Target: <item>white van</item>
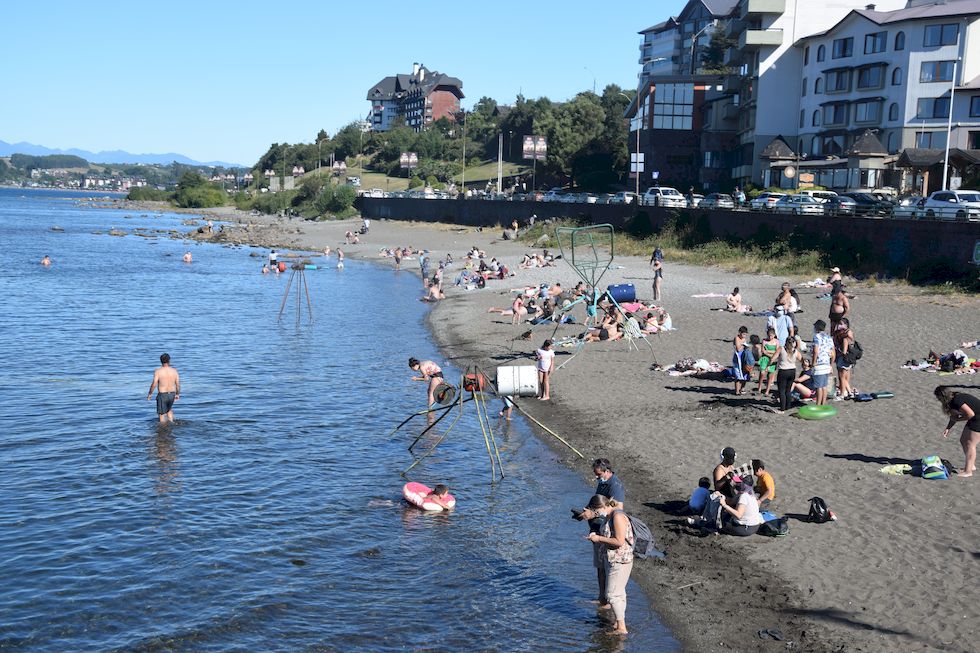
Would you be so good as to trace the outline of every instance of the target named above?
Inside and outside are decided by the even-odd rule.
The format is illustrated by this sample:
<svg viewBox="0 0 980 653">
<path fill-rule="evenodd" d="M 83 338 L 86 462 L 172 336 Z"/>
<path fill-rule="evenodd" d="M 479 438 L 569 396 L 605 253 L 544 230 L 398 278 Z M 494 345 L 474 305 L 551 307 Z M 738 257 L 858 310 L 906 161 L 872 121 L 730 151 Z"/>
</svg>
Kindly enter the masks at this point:
<svg viewBox="0 0 980 653">
<path fill-rule="evenodd" d="M 642 197 L 642 205 L 657 206 L 680 208 L 687 208 L 688 203 L 685 197 L 676 188 L 655 186 L 646 190 Z"/>
<path fill-rule="evenodd" d="M 827 190 L 818 190 L 802 189 L 796 194 L 806 195 L 822 203 L 838 197 L 838 193 Z"/>
</svg>

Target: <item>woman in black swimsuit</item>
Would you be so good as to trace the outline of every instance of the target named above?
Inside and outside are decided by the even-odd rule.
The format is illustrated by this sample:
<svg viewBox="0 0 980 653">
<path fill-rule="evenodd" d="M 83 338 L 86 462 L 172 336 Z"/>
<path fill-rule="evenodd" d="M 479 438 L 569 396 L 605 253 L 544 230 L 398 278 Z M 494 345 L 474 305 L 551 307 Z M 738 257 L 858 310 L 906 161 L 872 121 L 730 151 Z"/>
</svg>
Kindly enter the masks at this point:
<svg viewBox="0 0 980 653">
<path fill-rule="evenodd" d="M 944 438 L 948 437 L 950 431 L 957 421 L 966 420 L 960 439 L 961 444 L 966 458 L 964 468 L 958 475 L 962 477 L 971 477 L 976 470 L 976 449 L 980 439 L 980 399 L 972 395 L 954 391 L 946 386 L 936 386 L 935 395 L 942 405 L 944 411 L 950 418 L 946 428 L 943 433 Z"/>
</svg>

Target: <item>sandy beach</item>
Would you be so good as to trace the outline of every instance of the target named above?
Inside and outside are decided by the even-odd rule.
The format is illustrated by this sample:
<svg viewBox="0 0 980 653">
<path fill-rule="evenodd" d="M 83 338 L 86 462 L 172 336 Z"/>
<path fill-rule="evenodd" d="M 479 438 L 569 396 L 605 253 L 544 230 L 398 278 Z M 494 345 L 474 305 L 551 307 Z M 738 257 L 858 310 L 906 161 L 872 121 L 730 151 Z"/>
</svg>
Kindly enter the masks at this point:
<svg viewBox="0 0 980 653">
<path fill-rule="evenodd" d="M 803 281 L 675 265 L 666 260 L 663 301 L 677 330 L 651 338 L 654 354 L 644 345 L 632 351 L 625 340 L 590 344 L 552 379 L 552 402 L 523 399 L 522 406 L 581 450 L 587 459 L 607 456 L 626 485 L 628 509 L 649 524 L 668 555 L 667 564 L 638 563 L 633 573 L 686 650 L 775 650 L 789 647 L 812 651 L 978 650 L 980 523 L 975 516 L 980 477 L 934 481 L 879 473 L 880 467 L 938 453 L 958 467 L 963 464 L 958 425 L 947 441 L 940 436 L 947 421 L 931 391 L 939 383 L 975 388 L 980 376 L 945 376 L 900 368 L 907 359 L 923 359 L 930 349 L 946 352 L 977 336 L 980 299 L 927 295 L 902 285 L 852 286 L 852 326 L 866 353 L 855 369 L 853 383 L 861 392 L 890 391 L 896 396 L 866 403 L 838 402 L 838 417 L 809 422 L 770 411 L 771 403 L 753 392 L 736 398 L 730 382 L 671 376 L 651 368 L 655 360 L 665 366 L 687 356 L 730 364 L 732 338 L 743 323 L 753 333 L 764 333 L 765 319 L 709 310 L 724 305 L 724 299 L 691 297 L 740 287 L 746 302 L 757 307 L 771 306 L 782 281 Z M 579 278 L 569 265 L 530 270 L 515 269 L 527 245 L 499 240 L 500 233 L 453 226 L 376 221 L 360 246 L 343 245 L 343 232 L 360 227 L 360 220 L 314 223 L 241 215 L 236 217 L 267 226 L 262 244 L 319 250 L 340 245 L 348 256 L 394 265 L 377 255 L 380 248 L 409 245 L 427 248 L 436 262 L 449 251 L 458 262 L 474 244 L 517 271 L 517 277 L 488 283 L 485 290 L 466 292 L 451 287 L 458 265 L 447 273 L 446 299 L 433 307 L 429 323 L 448 360 L 492 370 L 503 364 L 527 364 L 554 326 L 536 326 L 531 340 L 514 339 L 531 326 L 512 326 L 509 317 L 486 313 L 489 306 L 509 306 L 512 288 L 555 280 L 570 288 Z M 739 451 L 739 463 L 761 457 L 775 478 L 777 497 L 772 511 L 790 517 L 790 533 L 786 538 L 702 536 L 674 513 L 702 477 L 708 475 L 726 445 Z M 651 298 L 652 272 L 644 258 L 618 257 L 601 284 L 634 283 L 640 298 Z M 820 290 L 799 288 L 804 312 L 795 316 L 806 340 L 816 319 L 826 319 L 829 302 L 815 299 Z M 814 525 L 804 520 L 812 496 L 822 496 L 840 520 Z M 591 467 L 558 444 L 555 456 L 588 477 Z M 761 640 L 761 629 L 779 629 L 784 641 Z M 417 261 L 404 261 L 402 274 L 418 274 Z M 558 336 L 580 333 L 580 324 L 560 327 Z M 588 497 L 569 497 L 567 508 L 585 503 Z M 563 363 L 569 350 L 559 350 L 557 364 Z M 216 217 L 234 219 L 234 212 L 217 212 Z"/>
</svg>

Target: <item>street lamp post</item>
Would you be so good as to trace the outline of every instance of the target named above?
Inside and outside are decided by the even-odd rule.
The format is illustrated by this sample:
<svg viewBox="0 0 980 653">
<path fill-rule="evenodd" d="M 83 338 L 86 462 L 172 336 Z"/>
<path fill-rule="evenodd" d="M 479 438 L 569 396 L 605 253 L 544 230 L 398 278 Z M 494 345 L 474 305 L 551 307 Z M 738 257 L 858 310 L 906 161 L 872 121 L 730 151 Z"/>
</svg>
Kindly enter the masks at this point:
<svg viewBox="0 0 980 653">
<path fill-rule="evenodd" d="M 942 190 L 949 190 L 947 185 L 948 177 L 948 170 L 952 123 L 953 108 L 957 69 L 957 65 L 960 61 L 958 57 L 957 59 L 953 61 L 953 66 L 950 89 L 950 95 L 947 130 L 944 159 L 942 186 Z"/>
<path fill-rule="evenodd" d="M 465 200 L 465 179 L 466 157 L 466 118 L 465 120 L 466 112 L 462 107 L 460 111 L 462 119 L 462 161 L 461 184 L 461 190 Z"/>
<path fill-rule="evenodd" d="M 639 116 L 639 90 L 637 90 L 636 101 L 636 140 L 635 157 L 636 197 L 635 202 L 639 203 L 640 169 L 640 129 L 642 122 Z M 625 93 L 619 91 L 619 94 L 627 98 L 632 103 L 634 99 Z"/>
<path fill-rule="evenodd" d="M 691 74 L 694 75 L 696 71 L 695 60 L 695 52 L 697 45 L 698 38 L 706 31 L 711 27 L 713 27 L 713 23 L 710 23 L 700 30 L 692 37 L 691 52 Z"/>
</svg>

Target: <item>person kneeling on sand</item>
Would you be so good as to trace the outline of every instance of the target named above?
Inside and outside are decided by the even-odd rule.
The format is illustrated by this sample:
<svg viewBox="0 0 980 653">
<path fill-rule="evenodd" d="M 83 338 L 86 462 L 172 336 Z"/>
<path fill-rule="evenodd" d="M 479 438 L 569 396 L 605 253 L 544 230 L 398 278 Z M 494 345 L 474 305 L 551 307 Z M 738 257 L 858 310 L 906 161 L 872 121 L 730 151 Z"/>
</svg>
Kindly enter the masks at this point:
<svg viewBox="0 0 980 653">
<path fill-rule="evenodd" d="M 775 498 L 775 484 L 772 475 L 766 470 L 764 462 L 760 459 L 753 459 L 751 462 L 752 468 L 756 481 L 754 488 L 759 504 L 761 510 L 768 510 L 771 503 Z"/>
<path fill-rule="evenodd" d="M 732 312 L 740 312 L 742 309 L 742 299 L 739 287 L 735 287 L 732 292 L 726 298 L 726 310 Z"/>
<path fill-rule="evenodd" d="M 722 497 L 722 508 L 725 512 L 722 521 L 722 533 L 738 536 L 747 536 L 755 534 L 763 522 L 758 501 L 755 496 L 752 484 L 749 480 L 736 477 L 738 479 L 735 485 L 737 495 L 734 508 L 729 505 L 730 499 Z"/>
<path fill-rule="evenodd" d="M 702 514 L 707 503 L 711 493 L 710 489 L 711 481 L 708 477 L 701 477 L 697 488 L 692 493 L 689 499 L 687 508 L 690 513 L 697 515 Z"/>
<path fill-rule="evenodd" d="M 447 499 L 448 491 L 448 487 L 443 484 L 437 484 L 429 494 L 425 497 L 424 501 L 432 501 L 443 507 L 444 509 L 449 510 L 453 508 L 455 504 L 450 504 Z"/>
</svg>

